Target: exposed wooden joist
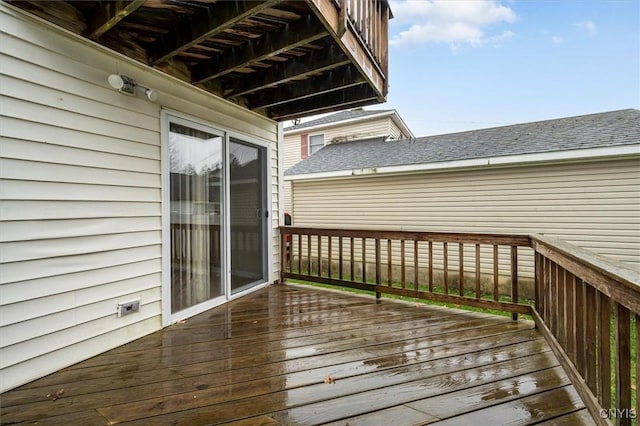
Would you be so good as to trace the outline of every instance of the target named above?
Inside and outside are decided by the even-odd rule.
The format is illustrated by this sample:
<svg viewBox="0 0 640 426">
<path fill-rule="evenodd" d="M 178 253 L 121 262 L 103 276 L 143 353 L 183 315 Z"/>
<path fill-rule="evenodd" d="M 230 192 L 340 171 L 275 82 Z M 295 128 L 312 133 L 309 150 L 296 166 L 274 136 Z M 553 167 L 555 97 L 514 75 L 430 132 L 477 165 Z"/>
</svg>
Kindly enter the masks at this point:
<svg viewBox="0 0 640 426">
<path fill-rule="evenodd" d="M 266 109 L 269 116 L 279 121 L 285 120 L 304 115 L 310 115 L 343 109 L 349 107 L 366 105 L 378 100 L 376 93 L 367 83 L 357 86 L 348 88 L 343 90 L 332 92 L 328 95 L 322 95 L 293 102 Z"/>
<path fill-rule="evenodd" d="M 268 33 L 255 40 L 248 41 L 241 47 L 232 49 L 220 57 L 216 57 L 193 68 L 192 75 L 193 83 L 201 83 L 232 72 L 236 69 L 249 66 L 253 62 L 260 61 L 314 41 L 324 37 L 328 34 L 323 25 L 311 14 L 285 26 L 280 30 Z"/>
<path fill-rule="evenodd" d="M 250 80 L 246 79 L 239 80 L 232 86 L 227 85 L 225 88 L 225 97 L 232 98 L 261 90 L 273 86 L 289 82 L 294 79 L 302 78 L 309 74 L 321 72 L 336 68 L 351 62 L 348 58 L 337 46 L 332 45 L 325 49 L 320 51 L 314 51 L 304 56 L 290 59 L 286 62 L 277 64 L 266 70 L 259 77 L 254 77 Z"/>
<path fill-rule="evenodd" d="M 88 37 L 95 40 L 102 36 L 106 32 L 115 26 L 123 19 L 144 4 L 146 0 L 139 0 L 125 1 L 120 0 L 116 1 L 100 2 L 98 5 L 98 11 L 90 18 L 87 33 Z"/>
<path fill-rule="evenodd" d="M 304 81 L 299 81 L 290 86 L 280 87 L 276 89 L 267 89 L 254 99 L 250 100 L 249 105 L 250 109 L 255 109 L 267 107 L 293 102 L 311 97 L 325 95 L 334 91 L 360 85 L 366 82 L 365 78 L 360 74 L 354 65 L 347 65 L 347 66 L 330 71 L 322 75 L 310 78 Z"/>
<path fill-rule="evenodd" d="M 243 20 L 279 2 L 281 0 L 271 0 L 267 1 L 225 1 L 206 6 L 202 13 L 196 14 L 170 30 L 168 33 L 156 40 L 149 50 L 149 62 L 154 65 L 162 62 L 181 52 L 190 48 L 206 39 L 214 36 L 232 27 Z"/>
</svg>

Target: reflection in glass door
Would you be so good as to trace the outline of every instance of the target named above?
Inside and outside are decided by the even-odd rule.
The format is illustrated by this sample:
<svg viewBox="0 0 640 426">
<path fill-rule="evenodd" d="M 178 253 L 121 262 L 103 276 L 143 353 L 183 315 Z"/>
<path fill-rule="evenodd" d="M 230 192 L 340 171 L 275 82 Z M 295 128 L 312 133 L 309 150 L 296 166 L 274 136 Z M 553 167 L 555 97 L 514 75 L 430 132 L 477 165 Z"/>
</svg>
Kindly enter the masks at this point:
<svg viewBox="0 0 640 426">
<path fill-rule="evenodd" d="M 256 284 L 266 281 L 267 274 L 266 269 L 266 234 L 268 219 L 268 215 L 266 191 L 266 148 L 242 142 L 232 137 L 229 144 L 229 164 L 230 186 L 229 202 L 230 206 L 231 293 L 235 294 Z"/>
<path fill-rule="evenodd" d="M 171 312 L 175 313 L 215 298 L 224 295 L 221 220 L 223 164 L 223 136 L 211 132 L 172 122 L 169 125 L 168 146 L 169 150 L 170 186 L 169 190 L 170 230 L 170 281 Z"/>
</svg>

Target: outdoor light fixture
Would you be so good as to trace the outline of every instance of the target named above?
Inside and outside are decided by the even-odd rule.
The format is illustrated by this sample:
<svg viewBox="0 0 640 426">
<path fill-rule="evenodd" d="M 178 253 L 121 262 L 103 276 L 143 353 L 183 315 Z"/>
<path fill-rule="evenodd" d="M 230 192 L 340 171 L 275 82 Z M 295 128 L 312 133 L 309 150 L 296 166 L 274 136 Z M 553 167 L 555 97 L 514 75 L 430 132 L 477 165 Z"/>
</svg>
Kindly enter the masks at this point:
<svg viewBox="0 0 640 426">
<path fill-rule="evenodd" d="M 142 86 L 137 83 L 131 78 L 127 76 L 120 74 L 111 74 L 108 78 L 109 84 L 115 89 L 116 89 L 122 93 L 130 95 L 135 96 L 137 91 L 144 94 L 149 100 L 153 102 L 157 100 L 157 93 L 153 90 L 149 88 Z"/>
</svg>

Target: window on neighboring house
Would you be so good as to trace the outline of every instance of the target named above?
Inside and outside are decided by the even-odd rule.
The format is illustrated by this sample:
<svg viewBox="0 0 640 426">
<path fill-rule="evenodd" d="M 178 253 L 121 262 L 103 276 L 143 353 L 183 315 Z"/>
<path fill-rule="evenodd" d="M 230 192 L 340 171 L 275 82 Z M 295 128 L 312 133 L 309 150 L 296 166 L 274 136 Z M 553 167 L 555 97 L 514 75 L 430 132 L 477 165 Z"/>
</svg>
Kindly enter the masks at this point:
<svg viewBox="0 0 640 426">
<path fill-rule="evenodd" d="M 316 152 L 324 146 L 324 134 L 317 134 L 319 135 L 315 135 L 309 136 L 309 155 L 310 155 Z"/>
</svg>

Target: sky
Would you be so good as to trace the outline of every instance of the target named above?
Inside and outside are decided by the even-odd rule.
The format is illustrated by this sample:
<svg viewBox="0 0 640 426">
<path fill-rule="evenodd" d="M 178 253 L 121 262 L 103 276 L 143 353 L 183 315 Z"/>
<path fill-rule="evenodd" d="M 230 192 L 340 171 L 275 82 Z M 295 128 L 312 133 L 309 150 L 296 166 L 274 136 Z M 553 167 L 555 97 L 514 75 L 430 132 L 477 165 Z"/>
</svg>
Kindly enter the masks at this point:
<svg viewBox="0 0 640 426">
<path fill-rule="evenodd" d="M 389 90 L 388 103 L 365 108 L 370 109 L 396 109 L 416 136 L 423 136 L 630 108 L 640 108 L 640 0 L 442 0 L 390 0 L 394 16 L 389 25 Z"/>
</svg>

